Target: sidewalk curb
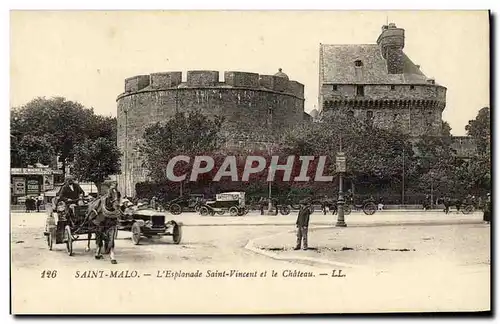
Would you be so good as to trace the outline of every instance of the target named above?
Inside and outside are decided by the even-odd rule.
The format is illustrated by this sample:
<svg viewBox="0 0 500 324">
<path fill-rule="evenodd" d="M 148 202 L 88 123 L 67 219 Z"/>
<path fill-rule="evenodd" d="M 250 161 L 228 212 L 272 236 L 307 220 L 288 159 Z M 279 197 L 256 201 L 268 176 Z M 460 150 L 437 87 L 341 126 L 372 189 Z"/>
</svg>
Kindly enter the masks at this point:
<svg viewBox="0 0 500 324">
<path fill-rule="evenodd" d="M 392 221 L 369 223 L 353 223 L 349 224 L 347 221 L 348 227 L 371 227 L 394 226 L 427 226 L 450 225 L 464 225 L 483 224 L 483 220 L 446 220 L 442 221 L 430 220 L 419 220 L 411 222 L 407 221 L 404 222 Z M 295 223 L 223 223 L 225 224 L 217 223 L 211 223 L 203 224 L 199 223 L 189 224 L 184 223 L 183 227 L 203 227 L 246 226 L 295 226 Z M 320 226 L 335 227 L 335 221 L 330 222 L 311 222 L 311 225 Z"/>
<path fill-rule="evenodd" d="M 323 259 L 308 257 L 287 257 L 281 256 L 276 253 L 265 251 L 255 246 L 254 241 L 257 240 L 264 239 L 275 236 L 293 232 L 294 231 L 288 231 L 249 240 L 244 248 L 256 254 L 262 255 L 267 257 L 273 259 L 280 261 L 293 262 L 306 262 L 313 263 L 338 267 L 357 269 L 365 268 L 365 267 L 339 262 L 332 261 Z M 331 226 L 321 228 L 331 228 Z"/>
</svg>

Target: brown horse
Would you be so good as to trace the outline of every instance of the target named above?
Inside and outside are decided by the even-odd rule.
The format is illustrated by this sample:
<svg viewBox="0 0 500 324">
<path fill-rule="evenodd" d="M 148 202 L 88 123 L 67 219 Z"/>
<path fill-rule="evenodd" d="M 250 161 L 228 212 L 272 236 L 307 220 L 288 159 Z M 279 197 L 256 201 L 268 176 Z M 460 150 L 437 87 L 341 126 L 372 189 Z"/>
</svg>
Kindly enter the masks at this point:
<svg viewBox="0 0 500 324">
<path fill-rule="evenodd" d="M 120 194 L 116 189 L 112 188 L 108 192 L 107 194 L 99 197 L 89 204 L 87 215 L 89 220 L 96 226 L 96 250 L 95 259 L 102 259 L 102 249 L 104 244 L 105 249 L 105 253 L 109 252 L 112 265 L 117 263 L 114 252 L 114 246 L 117 229 L 118 218 L 120 217 Z M 88 235 L 88 248 L 90 248 L 90 242 L 91 234 Z"/>
</svg>

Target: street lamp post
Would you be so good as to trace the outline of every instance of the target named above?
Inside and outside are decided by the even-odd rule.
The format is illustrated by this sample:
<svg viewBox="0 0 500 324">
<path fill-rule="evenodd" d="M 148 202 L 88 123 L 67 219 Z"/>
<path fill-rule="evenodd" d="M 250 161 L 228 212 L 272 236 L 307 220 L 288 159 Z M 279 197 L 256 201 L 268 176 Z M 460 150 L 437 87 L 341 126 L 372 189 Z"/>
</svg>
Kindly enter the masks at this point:
<svg viewBox="0 0 500 324">
<path fill-rule="evenodd" d="M 337 154 L 336 159 L 336 168 L 339 175 L 339 188 L 337 205 L 338 215 L 336 227 L 345 227 L 347 226 L 344 219 L 344 204 L 345 204 L 343 192 L 343 174 L 346 170 L 346 159 L 345 154 L 342 150 L 342 143 L 340 140 L 340 150 Z"/>
<path fill-rule="evenodd" d="M 435 207 L 433 206 L 434 202 L 433 187 L 433 174 L 432 172 L 430 173 L 431 179 L 431 190 L 430 194 L 431 198 L 431 210 Z"/>
<path fill-rule="evenodd" d="M 268 201 L 268 213 L 271 213 L 272 211 L 272 195 L 271 191 L 272 187 L 271 181 L 269 181 L 268 184 L 268 190 L 269 194 Z"/>
</svg>

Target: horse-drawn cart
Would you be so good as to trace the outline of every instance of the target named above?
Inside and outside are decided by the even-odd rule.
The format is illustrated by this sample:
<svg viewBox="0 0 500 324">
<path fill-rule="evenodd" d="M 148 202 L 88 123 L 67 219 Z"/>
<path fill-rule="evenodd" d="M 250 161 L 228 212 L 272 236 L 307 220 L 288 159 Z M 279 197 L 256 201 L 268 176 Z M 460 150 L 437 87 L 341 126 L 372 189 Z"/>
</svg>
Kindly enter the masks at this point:
<svg viewBox="0 0 500 324">
<path fill-rule="evenodd" d="M 172 236 L 173 242 L 175 244 L 180 244 L 182 237 L 182 223 L 171 220 L 165 223 L 165 215 L 152 209 L 146 209 L 142 210 L 137 210 L 129 213 L 125 213 L 118 225 L 118 230 L 127 231 L 132 233 L 131 237 L 134 244 L 137 246 L 143 237 L 150 238 L 157 236 Z"/>
</svg>

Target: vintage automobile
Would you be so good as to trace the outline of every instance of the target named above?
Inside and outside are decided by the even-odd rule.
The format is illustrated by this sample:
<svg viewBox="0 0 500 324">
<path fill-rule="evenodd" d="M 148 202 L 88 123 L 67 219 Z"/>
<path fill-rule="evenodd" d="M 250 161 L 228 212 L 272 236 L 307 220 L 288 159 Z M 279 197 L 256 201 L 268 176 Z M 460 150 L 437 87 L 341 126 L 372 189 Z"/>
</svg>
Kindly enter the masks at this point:
<svg viewBox="0 0 500 324">
<path fill-rule="evenodd" d="M 221 193 L 216 195 L 216 201 L 208 201 L 202 204 L 199 211 L 202 216 L 210 215 L 212 216 L 216 214 L 223 215 L 227 210 L 231 216 L 242 216 L 248 213 L 248 210 L 245 206 L 245 192 L 227 192 L 225 193 Z"/>
<path fill-rule="evenodd" d="M 131 232 L 132 234 L 131 238 L 134 245 L 138 245 L 143 237 L 148 238 L 163 236 L 172 236 L 173 242 L 175 244 L 180 244 L 182 237 L 182 223 L 172 220 L 165 222 L 165 214 L 152 209 L 132 209 L 130 208 L 125 210 L 122 217 L 119 222 L 118 230 Z"/>
<path fill-rule="evenodd" d="M 168 211 L 174 215 L 178 215 L 184 212 L 191 212 L 189 211 L 199 212 L 199 210 L 204 201 L 204 195 L 200 194 L 190 194 L 188 195 L 184 195 L 180 197 L 174 199 L 162 205 L 163 209 Z"/>
</svg>

